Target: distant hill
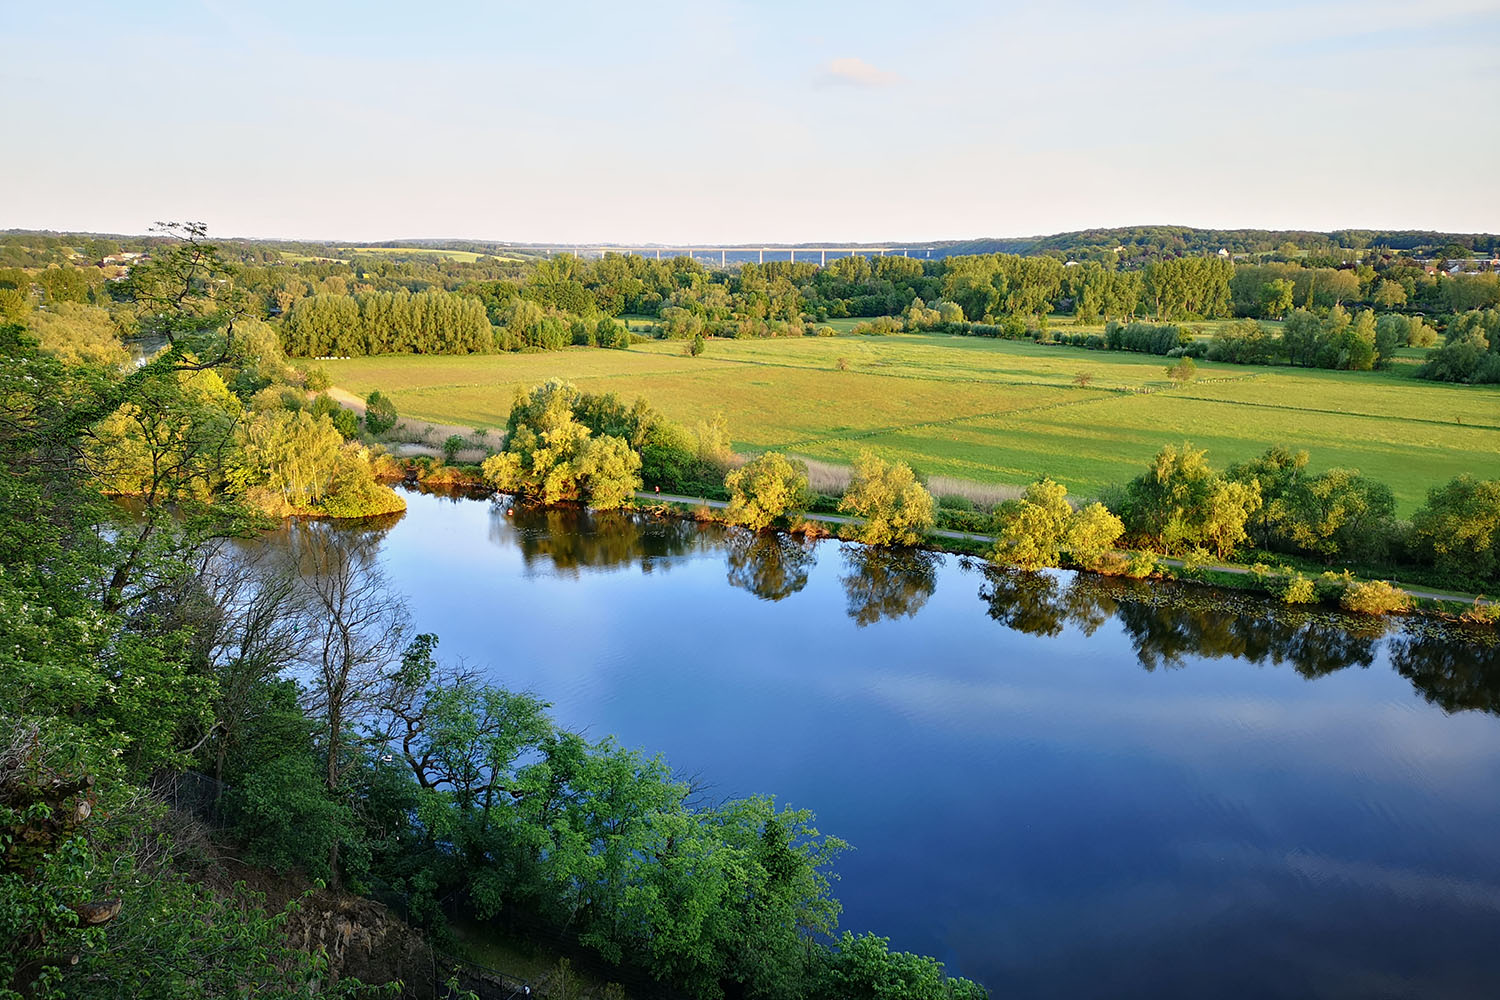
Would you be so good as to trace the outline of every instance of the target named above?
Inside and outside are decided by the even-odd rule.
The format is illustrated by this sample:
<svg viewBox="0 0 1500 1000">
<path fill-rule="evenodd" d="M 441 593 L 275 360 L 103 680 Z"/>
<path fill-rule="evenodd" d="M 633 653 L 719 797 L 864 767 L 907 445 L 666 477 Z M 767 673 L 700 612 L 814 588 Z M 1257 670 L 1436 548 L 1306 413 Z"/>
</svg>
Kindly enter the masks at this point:
<svg viewBox="0 0 1500 1000">
<path fill-rule="evenodd" d="M 1086 230 L 1052 235 L 1017 238 L 990 238 L 920 244 L 924 253 L 930 248 L 932 257 L 984 253 L 1083 255 L 1113 251 L 1122 246 L 1126 257 L 1166 254 L 1203 254 L 1225 249 L 1232 253 L 1268 253 L 1290 243 L 1299 249 L 1316 253 L 1344 248 L 1361 249 L 1374 247 L 1409 251 L 1440 250 L 1451 245 L 1479 253 L 1500 251 L 1500 236 L 1493 234 L 1467 234 L 1426 231 L 1335 230 L 1330 232 L 1245 229 L 1221 230 L 1176 226 L 1141 226 Z M 896 244 L 916 248 L 916 244 Z"/>
<path fill-rule="evenodd" d="M 1026 255 L 1044 254 L 1075 259 L 1118 257 L 1122 262 L 1164 256 L 1212 254 L 1224 249 L 1232 254 L 1270 254 L 1289 245 L 1312 256 L 1331 255 L 1346 249 L 1385 248 L 1443 257 L 1500 253 L 1500 235 L 1410 230 L 1335 230 L 1330 232 L 1250 229 L 1204 229 L 1182 226 L 1156 225 L 1093 229 L 1049 235 L 938 241 L 891 241 L 863 245 L 889 247 L 913 257 L 930 258 L 998 252 Z M 137 249 L 158 241 L 160 237 L 16 230 L 0 231 L 0 266 L 34 266 L 65 259 L 68 253 L 86 243 L 86 256 L 110 252 L 108 248 Z M 398 249 L 465 251 L 477 254 L 527 253 L 528 244 L 484 240 L 428 238 L 369 242 L 220 238 L 223 243 L 256 248 L 320 255 L 342 247 L 359 246 Z M 798 247 L 823 245 L 800 241 Z M 739 244 L 751 252 L 757 244 Z"/>
</svg>

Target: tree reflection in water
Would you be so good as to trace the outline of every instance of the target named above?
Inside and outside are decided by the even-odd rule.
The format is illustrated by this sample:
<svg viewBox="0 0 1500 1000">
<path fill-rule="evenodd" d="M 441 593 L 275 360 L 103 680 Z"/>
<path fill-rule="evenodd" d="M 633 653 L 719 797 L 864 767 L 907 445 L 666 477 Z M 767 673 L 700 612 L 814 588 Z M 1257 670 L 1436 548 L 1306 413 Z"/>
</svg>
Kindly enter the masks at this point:
<svg viewBox="0 0 1500 1000">
<path fill-rule="evenodd" d="M 883 620 L 914 616 L 920 610 L 935 591 L 941 558 L 938 554 L 922 550 L 848 544 L 841 546 L 846 571 L 841 579 L 846 595 L 848 615 L 860 628 Z"/>
<path fill-rule="evenodd" d="M 763 600 L 779 601 L 803 589 L 807 585 L 810 569 L 816 563 L 815 542 L 780 532 L 770 531 L 757 533 L 741 529 L 731 529 L 727 535 L 727 580 L 731 585 L 748 591 Z"/>
<path fill-rule="evenodd" d="M 637 565 L 647 574 L 675 559 L 712 545 L 716 536 L 690 520 L 654 518 L 614 511 L 591 511 L 581 508 L 531 506 L 501 499 L 491 505 L 489 537 L 496 545 L 518 547 L 528 570 L 548 569 L 575 577 L 584 569 L 608 569 Z"/>
<path fill-rule="evenodd" d="M 1500 715 L 1500 639 L 1493 628 L 1433 628 L 1417 622 L 1415 627 L 1392 641 L 1390 653 L 1393 666 L 1430 702 L 1451 713 L 1470 709 Z"/>
<path fill-rule="evenodd" d="M 1186 666 L 1188 657 L 1237 658 L 1253 663 L 1289 664 L 1303 677 L 1316 678 L 1354 666 L 1367 667 L 1375 663 L 1382 639 L 1393 629 L 1400 629 L 1385 645 L 1392 664 L 1429 701 L 1450 712 L 1477 710 L 1500 715 L 1500 638 L 1494 629 L 1464 626 L 1431 619 L 1387 619 L 1344 613 L 1324 608 L 1286 607 L 1256 595 L 1160 581 L 1144 581 L 1057 572 L 1027 572 L 969 562 L 967 568 L 983 567 L 980 596 L 990 617 L 1008 628 L 1038 636 L 1055 636 L 1071 625 L 1090 635 L 1111 617 L 1116 618 L 1146 670 Z"/>
<path fill-rule="evenodd" d="M 1015 630 L 1042 636 L 1055 636 L 1070 624 L 1090 635 L 1113 616 L 1118 619 L 1145 669 L 1184 666 L 1188 656 L 1234 657 L 1253 662 L 1291 663 L 1302 675 L 1313 677 L 1354 665 L 1367 666 L 1374 661 L 1376 647 L 1387 626 L 1385 620 L 1318 609 L 1286 608 L 1251 595 L 1159 581 L 1143 581 L 1083 574 L 1023 571 L 987 566 L 980 592 L 991 618 Z"/>
</svg>

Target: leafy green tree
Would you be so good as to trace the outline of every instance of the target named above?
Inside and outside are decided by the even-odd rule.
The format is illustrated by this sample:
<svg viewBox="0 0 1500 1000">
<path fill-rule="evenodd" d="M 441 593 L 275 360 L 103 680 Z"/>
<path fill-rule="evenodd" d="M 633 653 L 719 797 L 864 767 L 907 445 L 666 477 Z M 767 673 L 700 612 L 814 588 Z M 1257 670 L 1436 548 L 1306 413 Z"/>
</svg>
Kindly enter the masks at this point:
<svg viewBox="0 0 1500 1000">
<path fill-rule="evenodd" d="M 332 385 L 332 381 L 326 369 L 321 366 L 311 366 L 306 370 L 305 379 L 305 385 L 308 391 L 315 393 L 325 393 Z"/>
<path fill-rule="evenodd" d="M 579 456 L 577 466 L 579 476 L 586 483 L 589 505 L 597 509 L 615 509 L 629 504 L 642 486 L 640 473 L 642 458 L 624 439 L 612 436 L 593 437 Z"/>
<path fill-rule="evenodd" d="M 397 411 L 393 401 L 378 390 L 370 392 L 366 400 L 365 425 L 372 435 L 381 435 L 395 427 L 398 419 Z"/>
<path fill-rule="evenodd" d="M 1407 298 L 1405 289 L 1399 282 L 1386 279 L 1380 280 L 1373 293 L 1372 300 L 1376 305 L 1386 309 L 1393 309 L 1406 304 Z"/>
<path fill-rule="evenodd" d="M 1259 302 L 1262 316 L 1272 319 L 1280 319 L 1290 311 L 1294 303 L 1295 284 L 1291 281 L 1286 279 L 1274 279 L 1262 285 Z"/>
<path fill-rule="evenodd" d="M 1412 542 L 1417 551 L 1441 571 L 1459 579 L 1494 580 L 1500 571 L 1500 480 L 1479 480 L 1464 474 L 1428 492 L 1427 503 L 1412 516 Z"/>
<path fill-rule="evenodd" d="M 528 391 L 517 389 L 508 426 L 506 450 L 485 460 L 481 468 L 486 479 L 501 490 L 521 493 L 547 503 L 582 499 L 599 508 L 616 508 L 629 502 L 640 487 L 641 457 L 622 436 L 595 434 L 575 416 L 575 405 L 583 416 L 600 426 L 610 426 L 626 433 L 641 429 L 641 423 L 623 410 L 613 397 L 588 397 L 561 380 L 552 380 Z"/>
<path fill-rule="evenodd" d="M 129 356 L 120 338 L 120 330 L 106 309 L 63 300 L 44 311 L 35 311 L 29 318 L 29 325 L 38 337 L 43 350 L 73 364 L 89 363 L 118 368 L 126 363 Z"/>
<path fill-rule="evenodd" d="M 1257 488 L 1252 484 L 1228 480 L 1214 472 L 1207 464 L 1206 453 L 1185 443 L 1180 447 L 1170 445 L 1163 447 L 1146 473 L 1126 485 L 1118 512 L 1128 532 L 1143 541 L 1172 554 L 1203 546 L 1222 558 L 1228 556 L 1246 538 L 1246 523 L 1262 502 Z"/>
<path fill-rule="evenodd" d="M 1261 503 L 1247 520 L 1247 533 L 1254 544 L 1263 548 L 1288 541 L 1302 504 L 1301 495 L 1305 485 L 1306 471 L 1310 458 L 1305 450 L 1294 451 L 1284 446 L 1274 446 L 1257 458 L 1230 466 L 1227 474 L 1230 479 L 1252 486 L 1261 498 Z"/>
<path fill-rule="evenodd" d="M 810 501 L 807 472 L 804 462 L 789 459 L 779 452 L 766 452 L 728 474 L 725 479 L 725 487 L 731 498 L 725 517 L 729 523 L 760 531 L 778 521 L 804 509 Z"/>
<path fill-rule="evenodd" d="M 1383 557 L 1394 534 L 1395 501 L 1390 488 L 1348 469 L 1333 469 L 1305 480 L 1295 495 L 1294 514 L 1287 525 L 1290 542 L 1299 549 L 1325 558 L 1376 559 Z"/>
<path fill-rule="evenodd" d="M 1031 569 L 1058 565 L 1073 511 L 1066 499 L 1066 487 L 1045 478 L 1028 486 L 1022 498 L 1002 504 L 996 510 L 995 532 L 997 543 L 991 557 L 997 561 Z"/>
<path fill-rule="evenodd" d="M 857 937 L 846 931 L 830 954 L 817 989 L 817 994 L 830 1000 L 975 1000 L 987 999 L 988 993 L 972 981 L 946 977 L 942 964 L 933 959 L 908 953 L 890 951 L 888 939 L 869 934 Z"/>
<path fill-rule="evenodd" d="M 1086 569 L 1099 569 L 1110 554 L 1124 531 L 1123 522 L 1100 502 L 1093 502 L 1074 512 L 1069 521 L 1065 540 L 1067 549 L 1073 562 Z"/>
<path fill-rule="evenodd" d="M 916 478 L 910 467 L 902 462 L 885 462 L 869 451 L 864 451 L 856 458 L 853 477 L 839 504 L 839 510 L 864 519 L 864 523 L 854 527 L 853 537 L 869 545 L 917 545 L 934 522 L 934 504 L 932 496 Z"/>
<path fill-rule="evenodd" d="M 1022 498 L 1001 504 L 996 510 L 995 527 L 997 545 L 990 557 L 995 561 L 1028 569 L 1037 569 L 1059 565 L 1063 552 L 1067 552 L 1075 563 L 1086 568 L 1094 568 L 1105 554 L 1111 551 L 1124 530 L 1121 521 L 1101 503 L 1092 503 L 1076 512 L 1067 500 L 1065 486 L 1044 478 L 1028 486 Z"/>
<path fill-rule="evenodd" d="M 1276 359 L 1278 348 L 1276 337 L 1261 324 L 1253 319 L 1243 319 L 1227 325 L 1216 331 L 1208 347 L 1206 356 L 1209 360 L 1241 364 L 1270 364 Z"/>
</svg>

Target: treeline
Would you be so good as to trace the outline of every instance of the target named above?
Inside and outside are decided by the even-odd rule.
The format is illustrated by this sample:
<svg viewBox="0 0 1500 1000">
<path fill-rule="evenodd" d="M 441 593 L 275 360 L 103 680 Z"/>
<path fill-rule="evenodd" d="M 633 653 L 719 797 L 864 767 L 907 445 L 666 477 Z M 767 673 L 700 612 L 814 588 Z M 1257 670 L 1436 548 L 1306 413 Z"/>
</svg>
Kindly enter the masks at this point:
<svg viewBox="0 0 1500 1000">
<path fill-rule="evenodd" d="M 347 356 L 394 353 L 433 354 L 487 353 L 496 349 L 496 340 L 482 305 L 475 299 L 444 291 L 398 292 L 368 292 L 355 295 L 316 295 L 296 302 L 282 324 L 283 343 L 288 354 L 304 357 Z"/>
<path fill-rule="evenodd" d="M 1339 258 L 1351 251 L 1390 250 L 1430 256 L 1463 256 L 1500 251 L 1500 238 L 1492 234 L 1459 234 L 1424 231 L 1337 230 L 1329 232 L 1244 229 L 1222 230 L 1175 226 L 1142 226 L 1095 229 L 1023 239 L 978 239 L 940 245 L 936 250 L 945 255 L 984 253 L 1046 254 L 1081 259 L 1093 256 L 1130 260 L 1169 256 L 1214 254 L 1222 248 L 1236 254 L 1291 257 L 1303 255 Z"/>
<path fill-rule="evenodd" d="M 1406 523 L 1397 519 L 1390 487 L 1347 468 L 1308 473 L 1309 454 L 1275 446 L 1261 456 L 1218 473 L 1208 463 L 1205 452 L 1187 445 L 1164 447 L 1145 473 L 1123 486 L 1104 491 L 1102 507 L 1119 520 L 1116 535 L 1098 529 L 1103 513 L 1096 513 L 1083 552 L 1092 558 L 1118 544 L 1179 557 L 1199 552 L 1220 559 L 1266 553 L 1303 557 L 1324 563 L 1411 570 L 1454 588 L 1489 588 L 1500 580 L 1500 481 L 1461 476 L 1429 491 L 1426 503 Z M 1077 529 L 1059 493 L 1052 495 L 1049 483 L 1033 487 L 1020 505 L 1003 505 L 996 511 L 1000 561 L 1036 565 L 1056 565 L 1056 553 L 1074 549 L 1067 541 Z M 1041 561 L 1014 558 L 1017 549 L 1054 554 Z M 1074 564 L 1100 569 L 1075 553 Z M 1045 517 L 1032 509 L 1050 509 Z"/>
<path fill-rule="evenodd" d="M 1158 323 L 1237 316 L 1279 320 L 1296 311 L 1371 308 L 1379 313 L 1421 314 L 1442 329 L 1451 315 L 1500 306 L 1500 274 L 1453 273 L 1386 249 L 1370 248 L 1355 257 L 1294 256 L 1285 260 L 1232 260 L 1217 253 L 1164 252 L 1136 259 L 1064 259 L 1046 254 L 969 253 L 936 259 L 850 256 L 820 266 L 811 262 L 746 264 L 722 271 L 685 256 L 661 260 L 612 253 L 589 261 L 568 254 L 545 260 L 453 259 L 432 255 L 358 253 L 339 260 L 287 252 L 283 260 L 266 260 L 246 245 L 234 286 L 254 316 L 281 323 L 286 350 L 291 354 L 454 353 L 560 348 L 572 345 L 629 346 L 632 334 L 619 317 L 644 317 L 650 334 L 667 338 L 789 336 L 826 332 L 820 325 L 837 318 L 899 319 L 919 300 L 936 309 L 949 302 L 963 314 L 942 319 L 945 329 L 960 323 L 996 328 L 1009 337 L 1046 329 L 1056 313 L 1080 325 L 1148 319 Z M 88 303 L 128 316 L 134 295 L 130 278 L 109 281 L 101 269 L 62 261 L 31 269 L 0 269 L 0 313 L 16 314 L 69 302 Z M 152 239 L 147 252 L 167 245 Z"/>
<path fill-rule="evenodd" d="M 1431 347 L 1438 334 L 1419 317 L 1362 310 L 1352 316 L 1337 305 L 1323 314 L 1298 308 L 1280 325 L 1270 328 L 1250 318 L 1217 327 L 1210 338 L 1199 337 L 1191 328 L 1175 324 L 1109 322 L 1102 335 L 1056 332 L 1048 335 L 1049 341 L 1076 347 L 1129 351 L 1171 357 L 1203 358 L 1222 363 L 1265 365 L 1283 364 L 1330 369 L 1363 371 L 1389 367 L 1401 347 Z M 1460 343 L 1476 346 L 1481 361 L 1489 344 L 1482 319 L 1457 317 L 1453 326 L 1464 338 Z M 1473 349 L 1434 352 L 1434 357 L 1454 358 L 1452 371 L 1481 374 L 1489 370 L 1475 363 Z M 1430 360 L 1417 374 L 1425 378 L 1437 378 L 1440 368 Z M 1465 377 L 1448 379 L 1455 381 L 1481 381 L 1485 378 Z"/>
</svg>

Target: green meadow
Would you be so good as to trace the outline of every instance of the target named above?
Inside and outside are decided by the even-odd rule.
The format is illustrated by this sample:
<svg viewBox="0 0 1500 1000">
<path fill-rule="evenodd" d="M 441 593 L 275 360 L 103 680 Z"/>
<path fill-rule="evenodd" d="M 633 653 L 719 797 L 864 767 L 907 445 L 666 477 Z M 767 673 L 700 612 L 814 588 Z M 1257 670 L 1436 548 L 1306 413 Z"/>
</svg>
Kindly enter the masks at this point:
<svg viewBox="0 0 1500 1000">
<path fill-rule="evenodd" d="M 1221 467 L 1279 443 L 1311 452 L 1313 469 L 1351 467 L 1390 484 L 1405 515 L 1421 504 L 1428 488 L 1461 473 L 1500 475 L 1500 389 L 1417 382 L 1405 364 L 1390 372 L 1348 372 L 1199 363 L 1197 380 L 1177 387 L 1165 377 L 1166 358 L 1010 341 L 930 335 L 752 340 L 711 340 L 702 357 L 686 357 L 679 342 L 654 342 L 623 351 L 576 348 L 561 352 L 457 357 L 388 356 L 324 362 L 336 385 L 362 395 L 378 388 L 392 397 L 403 416 L 466 427 L 503 425 L 514 389 L 559 376 L 587 390 L 645 397 L 670 417 L 688 425 L 719 410 L 727 417 L 736 447 L 744 451 L 781 450 L 828 462 L 847 463 L 863 448 L 906 461 L 923 473 L 1012 486 L 1049 474 L 1083 497 L 1134 476 L 1164 443 L 1190 440 Z"/>
</svg>

